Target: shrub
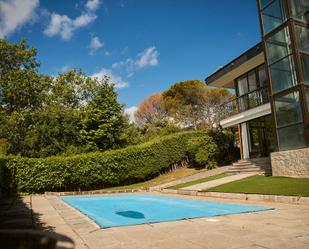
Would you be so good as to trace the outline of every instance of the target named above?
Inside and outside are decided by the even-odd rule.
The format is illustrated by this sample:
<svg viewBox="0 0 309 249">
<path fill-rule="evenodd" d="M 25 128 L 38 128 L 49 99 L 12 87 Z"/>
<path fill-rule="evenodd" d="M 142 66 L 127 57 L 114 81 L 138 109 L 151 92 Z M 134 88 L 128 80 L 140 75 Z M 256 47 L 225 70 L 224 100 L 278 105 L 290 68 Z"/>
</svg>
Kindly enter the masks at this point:
<svg viewBox="0 0 309 249">
<path fill-rule="evenodd" d="M 141 145 L 131 146 L 124 149 L 75 155 L 76 156 L 63 157 L 59 156 L 55 157 L 41 158 L 8 157 L 0 159 L 0 164 L 10 172 L 13 182 L 16 187 L 18 192 L 39 193 L 45 191 L 52 191 L 85 190 L 112 186 L 129 184 L 142 181 L 147 180 L 156 176 L 161 172 L 167 169 L 173 164 L 182 161 L 187 155 L 187 150 L 186 145 L 188 140 L 205 135 L 205 133 L 199 132 L 183 132 L 155 139 Z"/>
<path fill-rule="evenodd" d="M 218 148 L 213 139 L 213 138 L 207 135 L 203 135 L 205 136 L 196 137 L 189 140 L 187 145 L 190 164 L 200 167 L 206 167 L 209 169 L 215 168 L 217 165 L 217 163 L 215 159 L 218 151 Z"/>
<path fill-rule="evenodd" d="M 214 142 L 217 144 L 218 148 L 218 152 L 216 156 L 216 160 L 219 165 L 226 165 L 231 163 L 239 159 L 240 157 L 240 149 L 236 146 L 237 134 L 235 130 L 236 129 L 226 129 L 222 130 L 218 129 L 216 130 L 212 130 L 208 132 L 208 135 L 212 137 Z"/>
</svg>

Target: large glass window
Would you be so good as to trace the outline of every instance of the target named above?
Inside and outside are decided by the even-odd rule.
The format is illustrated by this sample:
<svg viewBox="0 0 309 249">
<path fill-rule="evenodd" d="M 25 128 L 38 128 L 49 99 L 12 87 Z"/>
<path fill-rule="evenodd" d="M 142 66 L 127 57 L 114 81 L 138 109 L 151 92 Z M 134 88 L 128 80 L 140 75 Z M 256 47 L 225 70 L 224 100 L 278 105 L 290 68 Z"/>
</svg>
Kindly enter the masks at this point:
<svg viewBox="0 0 309 249">
<path fill-rule="evenodd" d="M 272 84 L 272 92 L 275 93 L 293 86 L 296 85 L 296 76 L 294 64 L 292 56 L 289 56 L 273 64 L 269 67 L 270 71 L 270 75 Z"/>
<path fill-rule="evenodd" d="M 266 44 L 266 45 L 268 64 L 271 64 L 290 54 L 291 52 L 291 41 L 288 29 L 286 26 L 285 28 L 276 33 L 267 39 Z"/>
<path fill-rule="evenodd" d="M 296 125 L 278 129 L 279 142 L 279 146 L 281 150 L 286 150 L 293 149 L 302 148 L 306 146 L 304 135 L 304 128 L 303 124 L 298 124 Z"/>
<path fill-rule="evenodd" d="M 258 72 L 259 82 L 261 87 L 267 86 L 268 85 L 267 78 L 266 74 L 265 65 L 263 65 L 259 67 Z"/>
<path fill-rule="evenodd" d="M 309 29 L 305 27 L 299 26 L 295 26 L 296 35 L 297 41 L 298 49 L 303 52 L 309 53 Z"/>
<path fill-rule="evenodd" d="M 247 76 L 245 76 L 239 79 L 238 80 L 238 90 L 239 96 L 243 95 L 247 93 L 248 93 L 248 85 Z"/>
<path fill-rule="evenodd" d="M 307 0 L 291 0 L 292 6 L 292 14 L 294 18 L 304 21 L 306 21 L 305 14 L 305 12 L 309 10 L 309 1 Z"/>
<path fill-rule="evenodd" d="M 274 1 L 267 0 L 261 0 L 262 14 L 264 30 L 264 33 L 267 33 L 271 31 L 277 27 L 284 22 L 285 18 L 286 19 L 283 7 L 282 0 L 272 0 Z"/>
<path fill-rule="evenodd" d="M 280 97 L 276 97 L 275 100 L 275 110 L 277 121 L 277 127 L 281 127 L 297 123 L 302 122 L 302 116 L 301 109 L 299 101 L 299 93 L 300 92 L 296 91 Z"/>
<path fill-rule="evenodd" d="M 250 92 L 256 89 L 257 89 L 257 82 L 256 75 L 255 71 L 251 71 L 248 75 L 248 80 L 249 90 Z"/>
<path fill-rule="evenodd" d="M 302 69 L 302 70 L 304 81 L 304 82 L 308 84 L 309 82 L 309 29 L 304 27 L 299 26 L 295 26 L 298 49 L 300 54 Z"/>
</svg>

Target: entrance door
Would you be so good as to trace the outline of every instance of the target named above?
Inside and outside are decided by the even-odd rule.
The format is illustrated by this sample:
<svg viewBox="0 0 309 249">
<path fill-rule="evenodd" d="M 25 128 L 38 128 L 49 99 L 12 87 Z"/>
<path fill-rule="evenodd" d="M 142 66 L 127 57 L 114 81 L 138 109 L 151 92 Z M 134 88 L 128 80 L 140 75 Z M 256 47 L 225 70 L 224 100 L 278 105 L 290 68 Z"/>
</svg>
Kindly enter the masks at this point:
<svg viewBox="0 0 309 249">
<path fill-rule="evenodd" d="M 265 132 L 265 127 L 258 126 L 254 126 L 250 125 L 249 127 L 250 139 L 250 158 L 262 157 L 266 157 L 270 155 L 268 155 L 267 142 Z"/>
</svg>

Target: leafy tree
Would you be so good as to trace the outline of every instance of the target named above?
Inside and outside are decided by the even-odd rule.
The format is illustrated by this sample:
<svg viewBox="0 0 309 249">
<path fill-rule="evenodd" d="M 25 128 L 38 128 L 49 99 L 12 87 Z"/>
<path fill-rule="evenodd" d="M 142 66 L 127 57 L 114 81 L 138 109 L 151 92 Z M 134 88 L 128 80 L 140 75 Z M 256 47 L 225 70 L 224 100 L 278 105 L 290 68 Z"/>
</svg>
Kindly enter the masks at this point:
<svg viewBox="0 0 309 249">
<path fill-rule="evenodd" d="M 151 95 L 146 99 L 141 102 L 139 106 L 137 111 L 135 113 L 135 120 L 138 125 L 149 124 L 153 124 L 158 121 L 166 117 L 166 112 L 163 105 L 163 97 L 161 93 L 157 93 L 152 95 Z"/>
<path fill-rule="evenodd" d="M 126 122 L 123 113 L 122 105 L 117 102 L 117 96 L 109 79 L 105 78 L 101 81 L 87 76 L 80 70 L 71 70 L 53 77 L 38 73 L 39 64 L 36 59 L 36 49 L 27 45 L 25 40 L 13 45 L 3 38 L 0 42 L 0 139 L 7 142 L 6 149 L 7 153 L 31 157 L 39 157 L 76 152 L 81 152 L 91 149 L 100 149 L 104 150 L 119 146 L 119 137 Z"/>
<path fill-rule="evenodd" d="M 88 90 L 91 97 L 84 109 L 82 124 L 81 136 L 87 142 L 87 146 L 90 150 L 96 148 L 103 150 L 119 147 L 120 138 L 126 123 L 126 119 L 123 114 L 123 105 L 119 104 L 117 100 L 117 94 L 114 89 L 114 85 L 110 83 L 109 77 L 104 77 L 100 81 L 96 79 L 97 84 L 92 86 L 93 88 Z"/>
<path fill-rule="evenodd" d="M 176 83 L 163 93 L 164 105 L 169 115 L 180 125 L 184 127 L 193 127 L 195 130 L 199 124 L 203 122 L 204 116 L 203 107 L 206 97 L 206 91 L 205 84 L 200 81 L 196 80 L 191 80 L 187 81 Z"/>
<path fill-rule="evenodd" d="M 227 89 L 215 88 L 209 88 L 202 82 L 198 80 L 190 80 L 176 83 L 163 93 L 163 104 L 169 116 L 180 126 L 186 128 L 192 128 L 196 129 L 201 127 L 210 128 L 217 126 L 220 119 L 218 116 L 220 112 L 219 107 L 222 103 L 229 99 L 232 95 Z"/>
<path fill-rule="evenodd" d="M 214 142 L 213 138 L 207 135 L 190 139 L 187 143 L 188 150 L 188 154 L 191 165 L 203 168 L 203 167 L 207 167 L 208 169 L 212 169 L 216 167 L 217 166 L 216 157 L 217 153 L 218 155 L 218 147 L 216 143 Z"/>
<path fill-rule="evenodd" d="M 25 40 L 23 40 L 17 44 L 12 44 L 4 39 L 0 39 L 0 107 L 8 112 L 18 111 L 24 109 L 33 109 L 41 106 L 45 96 L 44 94 L 48 91 L 49 82 L 47 77 L 40 75 L 37 71 L 39 64 L 36 60 L 36 49 L 32 47 L 31 48 L 27 46 Z"/>
</svg>

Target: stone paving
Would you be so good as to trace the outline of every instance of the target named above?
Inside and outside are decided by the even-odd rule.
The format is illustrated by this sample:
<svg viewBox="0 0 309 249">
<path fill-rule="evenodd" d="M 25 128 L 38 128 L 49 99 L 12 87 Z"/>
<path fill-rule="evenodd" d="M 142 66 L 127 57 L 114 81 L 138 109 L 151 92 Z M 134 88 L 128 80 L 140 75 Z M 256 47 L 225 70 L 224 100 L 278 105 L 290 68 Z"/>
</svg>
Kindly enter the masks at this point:
<svg viewBox="0 0 309 249">
<path fill-rule="evenodd" d="M 190 248 L 194 249 L 219 248 L 309 248 L 309 205 L 293 205 L 273 203 L 256 202 L 214 199 L 207 198 L 207 200 L 223 201 L 230 203 L 239 203 L 268 206 L 275 208 L 275 210 L 253 213 L 241 214 L 207 218 L 194 219 L 124 227 L 117 227 L 106 229 L 101 229 L 93 222 L 54 196 L 38 196 L 33 199 L 33 209 L 35 213 L 40 213 L 42 223 L 54 227 L 57 232 L 61 232 L 68 235 L 76 241 L 77 248 L 100 249 L 107 248 L 114 249 L 125 248 L 129 249 L 174 248 L 181 249 Z M 202 197 L 186 197 L 184 198 L 206 199 Z"/>
<path fill-rule="evenodd" d="M 256 173 L 241 173 L 243 174 L 238 174 L 229 176 L 215 180 L 190 186 L 182 188 L 180 189 L 185 190 L 196 190 L 198 191 L 207 189 L 218 186 L 223 184 L 232 182 L 238 180 L 246 178 L 250 176 L 256 175 Z"/>
<path fill-rule="evenodd" d="M 182 196 L 186 198 L 203 199 L 223 202 L 265 206 L 275 208 L 274 210 L 252 213 L 241 214 L 185 220 L 123 227 L 116 227 L 105 229 L 101 229 L 91 220 L 63 202 L 56 196 L 38 196 L 27 197 L 20 199 L 27 204 L 23 206 L 17 205 L 20 214 L 26 215 L 24 221 L 30 219 L 29 212 L 29 207 L 34 216 L 35 226 L 46 231 L 62 233 L 72 238 L 75 242 L 77 249 L 119 249 L 123 248 L 130 249 L 166 249 L 170 248 L 185 249 L 199 249 L 244 248 L 248 249 L 269 248 L 273 249 L 280 248 L 309 248 L 309 205 L 298 205 L 264 202 L 257 202 L 241 200 L 235 200 L 215 198 L 209 198 L 198 196 Z M 6 205 L 6 214 L 14 211 L 13 205 L 11 205 L 11 212 Z"/>
</svg>

